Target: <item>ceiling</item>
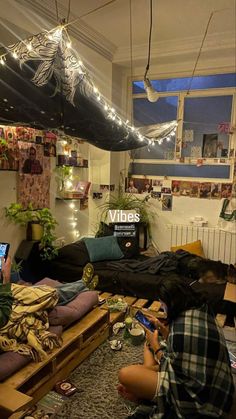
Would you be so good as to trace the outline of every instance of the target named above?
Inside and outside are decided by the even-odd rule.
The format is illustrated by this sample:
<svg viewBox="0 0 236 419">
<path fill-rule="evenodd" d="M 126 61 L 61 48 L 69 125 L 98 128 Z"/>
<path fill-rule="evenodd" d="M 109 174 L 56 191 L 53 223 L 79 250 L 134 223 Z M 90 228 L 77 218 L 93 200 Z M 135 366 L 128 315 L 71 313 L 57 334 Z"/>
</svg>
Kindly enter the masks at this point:
<svg viewBox="0 0 236 419">
<path fill-rule="evenodd" d="M 223 57 L 228 54 L 235 56 L 235 0 L 153 0 L 153 22 L 151 59 L 152 63 L 173 59 L 177 55 L 186 55 L 190 54 L 194 57 L 199 50 L 204 33 L 211 13 L 215 11 L 210 23 L 207 36 L 204 45 L 204 53 L 210 56 L 219 54 Z M 114 0 L 104 7 L 94 10 L 109 2 L 109 0 L 57 0 L 59 18 L 67 18 L 68 8 L 70 2 L 70 21 L 77 19 L 75 23 L 69 27 L 72 36 L 83 42 L 113 62 L 126 66 L 130 64 L 131 46 L 132 41 L 133 57 L 134 63 L 138 65 L 144 65 L 147 59 L 150 11 L 150 0 Z M 28 9 L 23 18 L 36 22 L 38 26 L 51 27 L 56 24 L 56 13 L 55 0 L 0 0 L 0 5 L 9 2 L 17 8 L 20 14 L 22 6 Z M 130 21 L 132 25 L 132 36 L 131 36 Z"/>
</svg>

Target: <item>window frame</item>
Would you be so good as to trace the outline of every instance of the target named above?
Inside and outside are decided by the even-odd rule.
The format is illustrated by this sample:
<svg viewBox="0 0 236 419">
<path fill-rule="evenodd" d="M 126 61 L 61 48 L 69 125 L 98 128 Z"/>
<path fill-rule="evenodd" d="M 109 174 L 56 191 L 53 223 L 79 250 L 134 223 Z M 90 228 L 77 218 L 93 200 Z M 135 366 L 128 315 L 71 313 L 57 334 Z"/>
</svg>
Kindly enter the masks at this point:
<svg viewBox="0 0 236 419">
<path fill-rule="evenodd" d="M 178 122 L 175 141 L 175 148 L 178 141 L 182 152 L 183 131 L 184 119 L 184 102 L 185 98 L 197 98 L 206 97 L 225 96 L 227 95 L 232 96 L 232 101 L 231 118 L 230 120 L 231 126 L 234 126 L 236 122 L 236 87 L 230 87 L 224 88 L 211 88 L 205 89 L 193 90 L 188 93 L 185 91 L 179 91 L 163 92 L 159 93 L 160 97 L 178 96 L 177 117 L 177 122 Z M 225 165 L 230 166 L 230 177 L 225 179 L 226 180 L 233 179 L 233 174 L 234 158 L 230 158 L 229 155 L 230 150 L 232 149 L 236 150 L 236 130 L 234 129 L 232 134 L 229 134 L 229 140 L 228 157 L 225 158 L 225 163 L 220 163 L 216 163 L 213 158 L 206 158 L 206 165 L 213 165 L 217 166 L 220 164 L 220 166 Z M 152 159 L 134 159 L 133 162 L 136 163 L 177 164 L 180 164 L 180 157 L 176 158 L 176 152 L 174 160 Z M 141 98 L 147 98 L 146 93 L 133 93 L 133 89 L 132 87 L 131 100 L 132 102 L 131 107 L 133 111 L 133 100 Z M 189 162 L 187 164 L 192 164 L 196 165 L 196 158 L 188 158 Z M 160 77 L 159 79 L 163 78 L 167 79 L 166 75 L 165 77 Z M 137 78 L 131 82 L 139 80 Z M 168 78 L 174 78 L 173 75 Z M 185 162 L 181 162 L 181 164 L 186 164 Z"/>
</svg>

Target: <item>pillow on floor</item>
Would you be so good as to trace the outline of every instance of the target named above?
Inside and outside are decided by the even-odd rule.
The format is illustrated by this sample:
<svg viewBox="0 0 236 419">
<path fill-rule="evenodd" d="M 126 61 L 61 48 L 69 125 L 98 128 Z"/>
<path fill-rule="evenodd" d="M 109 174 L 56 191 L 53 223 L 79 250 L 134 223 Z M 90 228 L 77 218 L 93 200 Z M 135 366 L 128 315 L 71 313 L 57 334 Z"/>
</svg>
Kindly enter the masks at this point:
<svg viewBox="0 0 236 419">
<path fill-rule="evenodd" d="M 172 252 L 175 252 L 180 249 L 185 250 L 192 254 L 205 258 L 204 252 L 202 246 L 201 240 L 197 240 L 197 241 L 185 244 L 185 245 L 172 246 L 171 249 Z"/>
<path fill-rule="evenodd" d="M 117 260 L 123 258 L 124 256 L 118 244 L 117 239 L 116 237 L 112 236 L 105 236 L 107 237 L 91 238 L 84 238 L 84 242 L 87 248 L 89 254 L 90 262 L 94 262 L 108 260 Z"/>
</svg>

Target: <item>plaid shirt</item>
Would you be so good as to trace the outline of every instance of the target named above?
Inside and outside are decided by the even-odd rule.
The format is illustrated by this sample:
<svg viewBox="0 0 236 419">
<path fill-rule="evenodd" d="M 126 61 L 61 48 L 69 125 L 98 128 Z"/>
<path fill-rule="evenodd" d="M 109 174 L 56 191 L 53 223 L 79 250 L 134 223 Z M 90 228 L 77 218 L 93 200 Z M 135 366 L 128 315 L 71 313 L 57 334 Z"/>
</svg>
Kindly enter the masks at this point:
<svg viewBox="0 0 236 419">
<path fill-rule="evenodd" d="M 206 416 L 218 418 L 228 411 L 231 406 L 234 388 L 228 353 L 224 337 L 214 318 L 208 311 L 207 306 L 204 306 L 199 309 L 192 309 L 183 313 L 172 323 L 169 336 L 167 340 L 167 348 L 160 367 L 160 387 L 157 398 L 156 407 L 153 413 L 150 417 L 153 419 L 170 418 L 194 419 Z"/>
</svg>

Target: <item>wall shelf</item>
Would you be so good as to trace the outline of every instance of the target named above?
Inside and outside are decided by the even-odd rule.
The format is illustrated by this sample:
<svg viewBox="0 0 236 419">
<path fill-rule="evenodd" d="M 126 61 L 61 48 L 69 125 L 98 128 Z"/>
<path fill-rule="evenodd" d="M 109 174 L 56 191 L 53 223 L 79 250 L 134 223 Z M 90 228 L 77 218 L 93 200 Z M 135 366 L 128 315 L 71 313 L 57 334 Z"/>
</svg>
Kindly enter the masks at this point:
<svg viewBox="0 0 236 419">
<path fill-rule="evenodd" d="M 82 196 L 84 197 L 76 198 L 70 198 L 64 197 L 66 198 L 60 197 L 56 197 L 56 200 L 63 201 L 68 200 L 72 201 L 70 200 L 76 200 L 74 201 L 78 200 L 82 200 L 88 197 L 86 196 Z"/>
<path fill-rule="evenodd" d="M 62 164 L 58 165 L 57 163 L 56 167 L 63 167 L 63 166 L 75 168 L 88 168 L 88 166 L 80 166 L 76 165 L 78 166 L 74 165 Z"/>
</svg>

